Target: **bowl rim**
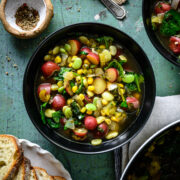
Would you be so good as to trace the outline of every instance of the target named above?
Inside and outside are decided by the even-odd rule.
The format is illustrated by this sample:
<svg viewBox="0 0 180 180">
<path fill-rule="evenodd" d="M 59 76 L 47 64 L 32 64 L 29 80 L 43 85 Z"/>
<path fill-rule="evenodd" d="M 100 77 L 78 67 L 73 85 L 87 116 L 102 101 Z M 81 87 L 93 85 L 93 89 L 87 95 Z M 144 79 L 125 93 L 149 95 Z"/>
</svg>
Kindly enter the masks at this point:
<svg viewBox="0 0 180 180">
<path fill-rule="evenodd" d="M 179 58 L 175 57 L 175 55 L 170 54 L 170 52 L 164 47 L 163 46 L 160 42 L 160 41 L 153 38 L 151 34 L 152 34 L 152 33 L 146 22 L 145 13 L 146 15 L 145 7 L 145 3 L 147 3 L 147 0 L 143 0 L 142 3 L 142 13 L 143 21 L 146 32 L 146 33 L 148 36 L 151 42 L 157 51 L 167 60 L 177 66 L 180 67 L 180 63 L 176 62 L 178 59 Z M 157 44 L 158 43 L 160 44 Z"/>
<path fill-rule="evenodd" d="M 139 44 L 131 37 L 125 33 L 118 29 L 114 27 L 103 23 L 89 22 L 85 22 L 81 23 L 77 23 L 69 25 L 66 26 L 57 30 L 46 37 L 38 46 L 30 58 L 29 62 L 28 63 L 24 74 L 23 85 L 23 95 L 24 103 L 30 119 L 34 125 L 43 136 L 52 143 L 59 147 L 66 150 L 70 152 L 81 154 L 91 155 L 92 154 L 98 154 L 108 152 L 116 149 L 121 147 L 126 144 L 134 138 L 141 130 L 145 125 L 150 116 L 154 106 L 156 93 L 156 84 L 154 72 L 151 64 L 146 54 Z M 148 112 L 148 114 L 146 118 L 138 129 L 133 135 L 122 143 L 117 146 L 109 148 L 104 150 L 92 151 L 93 152 L 89 151 L 75 150 L 64 146 L 56 142 L 43 132 L 40 128 L 35 122 L 30 112 L 29 108 L 27 104 L 26 98 L 25 87 L 27 79 L 29 69 L 34 59 L 34 58 L 38 52 L 42 47 L 45 44 L 60 31 L 71 28 L 72 27 L 77 26 L 79 25 L 85 25 L 83 26 L 90 25 L 97 25 L 107 27 L 115 30 L 121 33 L 132 40 L 135 45 L 140 49 L 146 59 L 150 69 L 151 70 L 153 79 L 152 80 L 153 87 L 152 94 L 153 99 L 151 99 L 151 105 L 152 105 Z"/>
<path fill-rule="evenodd" d="M 120 180 L 124 180 L 123 179 L 131 165 L 138 155 L 143 151 L 145 147 L 149 144 L 158 136 L 163 132 L 169 129 L 171 129 L 171 128 L 179 123 L 180 123 L 180 120 L 177 120 L 167 125 L 160 129 L 155 133 L 148 138 L 138 149 L 131 158 L 127 165 L 126 166 L 121 176 Z"/>
</svg>

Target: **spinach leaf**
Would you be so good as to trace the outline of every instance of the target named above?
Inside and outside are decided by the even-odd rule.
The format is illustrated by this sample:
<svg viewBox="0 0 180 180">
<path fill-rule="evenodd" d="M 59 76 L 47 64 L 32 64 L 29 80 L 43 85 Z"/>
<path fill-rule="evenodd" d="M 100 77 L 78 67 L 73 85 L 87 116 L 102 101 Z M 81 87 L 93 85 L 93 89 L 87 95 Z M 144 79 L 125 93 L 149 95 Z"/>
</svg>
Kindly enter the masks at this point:
<svg viewBox="0 0 180 180">
<path fill-rule="evenodd" d="M 80 109 L 77 103 L 76 102 L 72 102 L 71 105 L 71 107 L 73 114 L 77 119 L 77 120 L 82 121 L 84 119 L 85 115 L 86 114 L 81 113 L 80 110 Z"/>
<path fill-rule="evenodd" d="M 52 122 L 52 120 L 51 119 L 47 119 L 47 122 L 50 127 L 54 129 L 56 129 L 60 127 L 60 123 L 56 123 Z"/>
<path fill-rule="evenodd" d="M 48 102 L 44 103 L 40 106 L 40 111 L 41 119 L 44 125 L 45 123 L 46 125 L 46 120 L 44 111 L 45 107 L 46 109 L 47 103 Z"/>
<path fill-rule="evenodd" d="M 77 89 L 76 94 L 78 94 L 82 92 L 84 86 L 83 82 L 83 78 L 81 78 L 81 83 L 78 90 Z"/>
<path fill-rule="evenodd" d="M 59 72 L 57 77 L 54 77 L 54 80 L 57 80 L 59 81 L 62 80 L 60 81 L 64 80 L 63 74 L 66 72 L 70 72 L 72 69 L 73 68 L 61 67 L 60 72 Z"/>
<path fill-rule="evenodd" d="M 180 30 L 180 13 L 179 13 L 176 11 L 172 9 L 171 10 L 165 13 L 162 24 L 160 30 L 161 33 L 166 36 L 172 36 L 178 34 L 178 33 Z"/>
<path fill-rule="evenodd" d="M 137 89 L 137 87 L 135 83 L 129 83 L 131 84 L 126 84 L 126 87 L 128 91 L 133 92 L 131 91 L 136 91 Z"/>
<path fill-rule="evenodd" d="M 128 108 L 127 102 L 125 101 L 124 101 L 119 105 L 123 108 Z"/>
<path fill-rule="evenodd" d="M 141 75 L 135 74 L 135 81 L 138 91 L 141 92 L 140 84 L 143 83 L 144 83 L 144 77 Z"/>
<path fill-rule="evenodd" d="M 73 80 L 71 80 L 70 83 L 71 89 L 74 85 L 75 87 L 75 81 Z"/>
<path fill-rule="evenodd" d="M 65 117 L 64 116 L 62 111 L 57 111 L 53 113 L 52 116 L 53 119 L 55 123 L 59 123 L 61 118 Z"/>
<path fill-rule="evenodd" d="M 122 77 L 124 75 L 124 71 L 122 66 L 120 62 L 115 59 L 112 61 L 111 61 L 105 69 L 105 70 L 112 67 L 117 69 L 119 73 L 120 76 Z"/>
<path fill-rule="evenodd" d="M 105 44 L 106 48 L 109 48 L 110 44 L 112 44 L 112 43 L 114 39 L 112 37 L 108 36 L 102 36 L 104 37 L 100 37 L 96 39 L 100 44 Z"/>
</svg>

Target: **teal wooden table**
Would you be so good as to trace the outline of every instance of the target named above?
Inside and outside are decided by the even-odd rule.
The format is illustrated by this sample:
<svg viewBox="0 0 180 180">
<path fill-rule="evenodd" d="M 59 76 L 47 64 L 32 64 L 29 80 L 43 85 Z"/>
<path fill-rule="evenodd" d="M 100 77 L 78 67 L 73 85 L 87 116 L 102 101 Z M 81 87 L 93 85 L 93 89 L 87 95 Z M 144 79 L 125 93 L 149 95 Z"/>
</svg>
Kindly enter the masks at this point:
<svg viewBox="0 0 180 180">
<path fill-rule="evenodd" d="M 147 54 L 152 64 L 155 73 L 157 86 L 157 95 L 164 96 L 178 94 L 180 93 L 180 85 L 179 81 L 180 77 L 180 69 L 171 64 L 162 57 L 152 45 L 146 34 L 143 24 L 141 12 L 142 4 L 141 0 L 129 0 L 125 7 L 128 12 L 127 17 L 124 21 L 119 22 L 105 9 L 105 14 L 101 19 L 95 21 L 94 16 L 105 8 L 99 0 L 52 0 L 54 7 L 54 18 L 46 31 L 40 36 L 31 40 L 21 40 L 17 39 L 6 32 L 0 23 L 0 133 L 12 134 L 20 138 L 27 139 L 35 143 L 39 144 L 42 148 L 46 149 L 52 153 L 61 161 L 71 174 L 74 180 L 98 180 L 102 179 L 107 180 L 111 180 L 115 179 L 113 153 L 111 152 L 98 155 L 80 155 L 68 152 L 57 147 L 46 140 L 41 135 L 35 128 L 31 122 L 24 107 L 22 92 L 22 86 L 24 71 L 31 55 L 38 45 L 46 36 L 60 28 L 74 23 L 85 22 L 99 22 L 111 25 L 125 32 L 135 39 L 142 47 Z"/>
</svg>

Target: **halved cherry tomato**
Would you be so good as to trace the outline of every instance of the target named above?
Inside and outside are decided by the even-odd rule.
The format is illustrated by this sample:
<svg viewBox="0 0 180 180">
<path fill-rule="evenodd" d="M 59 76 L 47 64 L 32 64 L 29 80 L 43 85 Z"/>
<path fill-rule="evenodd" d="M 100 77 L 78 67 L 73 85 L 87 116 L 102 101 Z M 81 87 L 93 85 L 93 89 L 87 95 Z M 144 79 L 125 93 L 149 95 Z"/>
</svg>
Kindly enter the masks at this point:
<svg viewBox="0 0 180 180">
<path fill-rule="evenodd" d="M 155 7 L 155 13 L 157 14 L 164 13 L 170 10 L 171 8 L 170 4 L 163 2 L 158 2 Z"/>
<path fill-rule="evenodd" d="M 169 46 L 172 51 L 177 54 L 180 54 L 180 38 L 175 36 L 173 36 L 170 38 L 170 42 Z"/>
<path fill-rule="evenodd" d="M 88 132 L 87 129 L 83 128 L 75 128 L 73 131 L 75 135 L 80 137 L 84 137 L 87 133 Z"/>
</svg>

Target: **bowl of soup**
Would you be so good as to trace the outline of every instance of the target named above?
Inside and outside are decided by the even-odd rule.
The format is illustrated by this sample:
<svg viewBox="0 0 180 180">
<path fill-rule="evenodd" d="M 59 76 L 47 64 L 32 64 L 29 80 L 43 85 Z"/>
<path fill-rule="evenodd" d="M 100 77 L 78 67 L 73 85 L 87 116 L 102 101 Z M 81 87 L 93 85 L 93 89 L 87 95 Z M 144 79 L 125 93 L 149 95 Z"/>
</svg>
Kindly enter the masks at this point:
<svg viewBox="0 0 180 180">
<path fill-rule="evenodd" d="M 180 138 L 180 120 L 178 120 L 168 125 L 160 130 L 148 139 L 136 152 L 126 167 L 124 171 L 120 180 L 140 180 L 138 179 L 145 180 L 153 179 L 158 180 L 168 180 L 172 179 L 175 180 L 179 180 L 180 178 L 179 168 L 180 164 L 180 144 L 179 146 Z"/>
<path fill-rule="evenodd" d="M 180 66 L 180 15 L 180 1 L 178 0 L 166 0 L 162 1 L 158 0 L 147 0 L 149 1 L 144 0 L 143 3 L 143 19 L 146 31 L 151 41 L 157 50 L 168 60 L 174 64 L 178 66 Z"/>
<path fill-rule="evenodd" d="M 100 153 L 112 150 L 126 143 L 137 134 L 144 125 L 148 118 L 154 105 L 155 93 L 155 80 L 153 71 L 150 63 L 147 57 L 139 45 L 127 35 L 119 30 L 107 25 L 95 23 L 81 23 L 68 26 L 53 33 L 43 41 L 32 56 L 26 70 L 24 77 L 24 99 L 27 111 L 32 121 L 38 130 L 49 140 L 60 147 L 75 152 L 89 154 Z"/>
</svg>

